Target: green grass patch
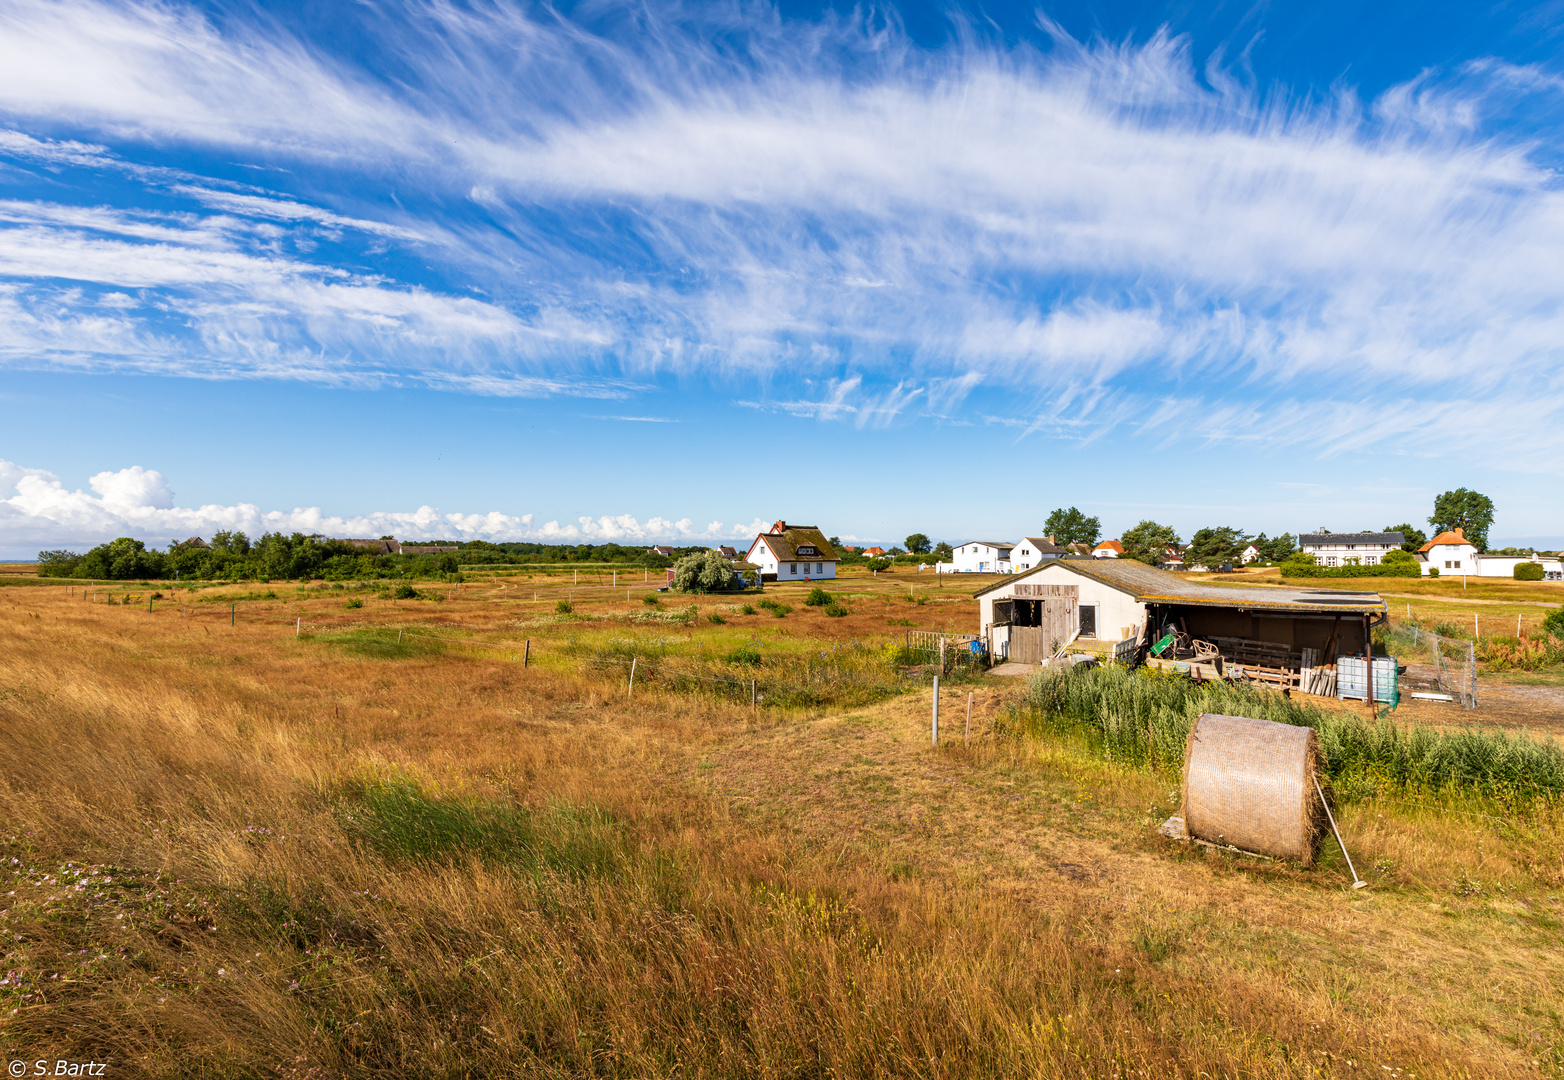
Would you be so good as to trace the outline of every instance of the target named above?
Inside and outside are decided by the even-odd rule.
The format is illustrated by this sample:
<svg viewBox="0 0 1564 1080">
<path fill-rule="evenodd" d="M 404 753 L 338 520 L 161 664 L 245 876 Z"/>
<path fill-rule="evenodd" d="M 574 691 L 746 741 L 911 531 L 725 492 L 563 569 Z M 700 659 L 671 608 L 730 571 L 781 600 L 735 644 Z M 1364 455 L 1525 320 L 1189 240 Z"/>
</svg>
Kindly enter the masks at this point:
<svg viewBox="0 0 1564 1080">
<path fill-rule="evenodd" d="M 315 633 L 301 635 L 301 639 L 325 645 L 357 658 L 380 660 L 404 660 L 440 655 L 447 652 L 447 643 L 436 637 L 407 633 L 387 628 L 362 628 L 336 633 Z"/>
<path fill-rule="evenodd" d="M 556 804 L 540 811 L 490 800 L 460 799 L 435 793 L 408 776 L 395 776 L 355 784 L 340 812 L 348 830 L 389 860 L 447 866 L 471 858 L 530 875 L 550 873 L 581 879 L 607 876 L 618 870 L 627 858 L 623 824 L 601 809 Z"/>
</svg>

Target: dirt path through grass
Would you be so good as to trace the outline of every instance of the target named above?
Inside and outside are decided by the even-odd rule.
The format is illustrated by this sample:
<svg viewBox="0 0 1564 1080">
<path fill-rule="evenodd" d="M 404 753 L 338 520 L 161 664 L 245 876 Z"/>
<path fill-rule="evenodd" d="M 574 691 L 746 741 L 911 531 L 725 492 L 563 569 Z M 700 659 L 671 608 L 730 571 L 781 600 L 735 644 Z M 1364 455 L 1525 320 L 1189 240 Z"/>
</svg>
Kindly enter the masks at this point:
<svg viewBox="0 0 1564 1080">
<path fill-rule="evenodd" d="M 1564 957 L 1557 948 L 1559 896 L 1457 886 L 1448 856 L 1416 865 L 1442 843 L 1437 823 L 1423 837 L 1385 830 L 1372 805 L 1349 808 L 1342 821 L 1356 860 L 1375 887 L 1352 892 L 1339 854 L 1328 849 L 1319 869 L 1309 871 L 1188 848 L 1154 834 L 1176 800 L 1177 780 L 1093 760 L 1062 747 L 1019 747 L 990 735 L 1009 690 L 995 688 L 976 693 L 974 749 L 960 748 L 965 695 L 951 694 L 942 709 L 947 743 L 938 753 L 929 748 L 928 695 L 911 696 L 849 714 L 768 728 L 729 741 L 703 759 L 703 774 L 741 822 L 794 835 L 804 844 L 860 853 L 893 877 L 922 876 L 1005 895 L 1105 950 L 1137 953 L 1155 969 L 1160 991 L 1175 995 L 1237 980 L 1257 1011 L 1298 1015 L 1439 1047 L 1454 1060 L 1477 1058 L 1526 1070 L 1534 1048 L 1559 1045 L 1556 1003 L 1564 996 Z M 1469 880 L 1499 868 L 1471 869 L 1485 855 L 1473 850 L 1461 875 Z"/>
</svg>

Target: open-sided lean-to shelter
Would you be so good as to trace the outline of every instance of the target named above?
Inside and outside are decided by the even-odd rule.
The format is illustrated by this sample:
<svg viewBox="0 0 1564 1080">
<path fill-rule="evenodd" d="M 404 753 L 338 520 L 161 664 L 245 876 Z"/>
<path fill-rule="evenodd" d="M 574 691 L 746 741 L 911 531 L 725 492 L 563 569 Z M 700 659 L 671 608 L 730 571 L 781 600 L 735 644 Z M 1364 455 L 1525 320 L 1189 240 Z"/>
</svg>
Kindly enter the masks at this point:
<svg viewBox="0 0 1564 1080">
<path fill-rule="evenodd" d="M 1035 569 L 979 590 L 981 633 L 995 657 L 1030 663 L 1044 660 L 1079 631 L 1079 638 L 1115 642 L 1136 637 L 1143 649 L 1169 624 L 1201 640 L 1264 643 L 1289 656 L 1296 671 L 1303 648 L 1315 650 L 1322 665 L 1341 655 L 1363 655 L 1372 624 L 1385 618 L 1387 607 L 1378 593 L 1280 587 L 1205 584 L 1128 559 L 1063 558 L 1049 561 Z"/>
</svg>

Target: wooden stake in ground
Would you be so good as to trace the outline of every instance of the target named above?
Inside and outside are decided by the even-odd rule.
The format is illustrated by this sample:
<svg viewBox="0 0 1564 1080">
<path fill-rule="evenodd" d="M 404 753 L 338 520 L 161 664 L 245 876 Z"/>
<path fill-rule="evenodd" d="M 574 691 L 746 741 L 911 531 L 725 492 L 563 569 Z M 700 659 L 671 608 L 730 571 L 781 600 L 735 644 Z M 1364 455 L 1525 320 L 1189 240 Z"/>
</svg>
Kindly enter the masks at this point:
<svg viewBox="0 0 1564 1080">
<path fill-rule="evenodd" d="M 939 677 L 935 676 L 933 680 L 932 695 L 932 716 L 931 720 L 932 736 L 932 746 L 937 749 L 939 741 Z"/>
<path fill-rule="evenodd" d="M 236 604 L 231 604 L 231 626 L 235 625 L 236 621 Z"/>
<path fill-rule="evenodd" d="M 971 720 L 974 696 L 973 692 L 969 692 L 967 706 L 964 734 L 964 746 L 969 744 Z"/>
<path fill-rule="evenodd" d="M 528 666 L 530 659 L 530 639 L 526 639 L 524 649 L 523 662 L 524 670 Z"/>
<path fill-rule="evenodd" d="M 633 657 L 629 677 L 629 681 L 627 689 L 627 697 L 633 696 L 633 684 L 637 661 L 637 658 Z"/>
<path fill-rule="evenodd" d="M 302 621 L 301 617 L 296 617 L 296 639 L 299 635 Z"/>
<path fill-rule="evenodd" d="M 758 712 L 756 684 L 756 680 L 752 678 L 751 683 L 751 693 L 752 715 Z"/>
</svg>

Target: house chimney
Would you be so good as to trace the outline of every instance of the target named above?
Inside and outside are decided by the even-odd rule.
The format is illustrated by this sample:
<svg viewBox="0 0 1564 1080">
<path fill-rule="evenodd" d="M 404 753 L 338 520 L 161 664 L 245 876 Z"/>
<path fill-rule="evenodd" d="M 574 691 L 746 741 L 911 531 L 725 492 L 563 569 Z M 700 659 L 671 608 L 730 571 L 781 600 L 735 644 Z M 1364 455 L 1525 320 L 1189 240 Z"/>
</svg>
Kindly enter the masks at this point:
<svg viewBox="0 0 1564 1080">
<path fill-rule="evenodd" d="M 787 526 L 785 520 L 778 520 L 772 525 L 771 532 L 773 535 L 785 533 Z"/>
</svg>

